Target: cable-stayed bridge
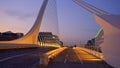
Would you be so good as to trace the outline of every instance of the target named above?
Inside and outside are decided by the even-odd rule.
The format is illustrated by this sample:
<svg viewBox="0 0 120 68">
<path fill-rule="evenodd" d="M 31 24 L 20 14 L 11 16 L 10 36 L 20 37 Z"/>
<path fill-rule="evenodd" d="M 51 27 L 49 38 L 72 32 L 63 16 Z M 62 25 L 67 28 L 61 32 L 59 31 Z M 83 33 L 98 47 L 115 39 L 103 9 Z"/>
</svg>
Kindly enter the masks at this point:
<svg viewBox="0 0 120 68">
<path fill-rule="evenodd" d="M 19 65 L 20 63 L 22 67 L 26 67 L 29 68 L 31 64 L 33 67 L 43 67 L 39 65 L 48 65 L 48 68 L 56 68 L 58 66 L 64 67 L 66 64 L 66 67 L 70 67 L 69 66 L 72 68 L 76 66 L 77 67 L 90 68 L 88 67 L 93 66 L 93 68 L 99 67 L 102 68 L 111 68 L 109 67 L 114 66 L 112 67 L 119 68 L 119 57 L 120 57 L 118 49 L 119 50 L 120 45 L 119 47 L 120 41 L 119 43 L 120 32 L 119 15 L 114 15 L 102 10 L 87 3 L 82 0 L 73 0 L 73 2 L 74 2 L 91 13 L 94 17 L 97 23 L 103 28 L 104 36 L 104 42 L 100 45 L 102 48 L 102 54 L 82 47 L 75 47 L 71 48 L 65 47 L 67 48 L 62 47 L 56 50 L 50 51 L 51 50 L 56 48 L 40 48 L 37 44 L 39 30 L 41 26 L 42 21 L 45 14 L 45 9 L 46 11 L 47 6 L 51 0 L 44 0 L 42 5 L 38 14 L 38 16 L 33 26 L 27 34 L 21 38 L 11 41 L 0 41 L 0 46 L 1 50 L 3 48 L 11 49 L 15 47 L 16 48 L 20 48 L 22 45 L 22 48 L 32 48 L 34 47 L 38 49 L 24 49 L 19 52 L 19 51 L 14 52 L 14 50 L 7 52 L 9 51 L 2 51 L 1 54 L 3 57 L 2 56 L 0 62 L 0 67 L 3 68 L 8 68 L 19 67 Z M 109 65 L 108 65 L 103 61 L 105 61 L 112 66 Z M 51 63 L 50 60 L 53 59 L 53 60 Z M 18 64 L 13 62 L 17 62 L 18 60 Z M 22 64 L 23 62 L 25 60 L 24 64 Z M 21 51 L 25 51 L 25 53 L 23 52 Z M 20 60 L 19 60 L 18 58 L 20 58 Z M 40 60 L 40 61 L 37 60 L 41 59 Z M 25 63 L 27 65 L 24 65 Z M 23 60 L 23 61 L 20 61 L 21 60 Z M 78 63 L 73 63 L 76 62 Z M 58 65 L 57 63 L 58 61 Z M 32 64 L 33 62 L 33 66 Z M 31 51 L 32 50 L 34 51 Z M 7 56 L 9 57 L 6 57 Z M 30 58 L 27 58 L 28 57 Z M 14 65 L 15 64 L 17 65 Z"/>
</svg>

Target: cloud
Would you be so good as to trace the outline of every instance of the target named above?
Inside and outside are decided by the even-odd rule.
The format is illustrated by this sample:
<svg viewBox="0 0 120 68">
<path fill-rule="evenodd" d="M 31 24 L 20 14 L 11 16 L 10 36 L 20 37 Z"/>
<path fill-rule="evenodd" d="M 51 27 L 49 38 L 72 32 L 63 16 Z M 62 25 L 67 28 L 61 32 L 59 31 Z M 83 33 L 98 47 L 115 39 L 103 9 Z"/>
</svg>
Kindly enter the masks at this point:
<svg viewBox="0 0 120 68">
<path fill-rule="evenodd" d="M 29 12 L 27 13 L 15 10 L 5 10 L 4 12 L 10 16 L 17 17 L 18 17 L 23 20 L 24 20 L 28 18 L 34 18 L 36 16 L 31 12 L 32 13 Z"/>
<path fill-rule="evenodd" d="M 34 22 L 34 15 L 28 14 L 30 13 L 26 14 L 20 12 L 14 11 L 8 10 L 10 11 L 2 11 L 1 9 L 0 14 L 0 29 L 1 27 L 0 31 L 4 32 L 5 31 L 9 31 L 10 30 L 14 32 L 20 32 L 27 33 L 32 26 Z"/>
</svg>

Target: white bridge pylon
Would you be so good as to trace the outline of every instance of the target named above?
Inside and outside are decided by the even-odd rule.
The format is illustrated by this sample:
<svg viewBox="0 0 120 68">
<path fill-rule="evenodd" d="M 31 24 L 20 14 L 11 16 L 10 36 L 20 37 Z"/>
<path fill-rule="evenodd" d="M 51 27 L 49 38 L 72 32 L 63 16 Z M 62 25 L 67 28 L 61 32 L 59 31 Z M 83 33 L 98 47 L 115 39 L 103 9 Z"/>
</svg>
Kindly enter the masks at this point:
<svg viewBox="0 0 120 68">
<path fill-rule="evenodd" d="M 93 14 L 94 17 L 97 23 L 103 28 L 104 36 L 104 42 L 100 45 L 103 53 L 104 54 L 104 58 L 106 62 L 116 68 L 119 68 L 120 66 L 120 51 L 119 53 L 120 49 L 120 15 L 117 15 L 111 14 L 107 12 L 97 8 L 87 3 L 82 0 L 73 0 L 74 2 L 80 6 L 88 11 L 92 14 Z"/>
<path fill-rule="evenodd" d="M 38 36 L 40 27 L 43 17 L 45 11 L 48 1 L 49 0 L 44 0 L 42 5 L 38 14 L 38 16 L 33 26 L 27 34 L 21 38 L 15 40 L 9 41 L 0 41 L 0 44 L 37 44 Z"/>
</svg>

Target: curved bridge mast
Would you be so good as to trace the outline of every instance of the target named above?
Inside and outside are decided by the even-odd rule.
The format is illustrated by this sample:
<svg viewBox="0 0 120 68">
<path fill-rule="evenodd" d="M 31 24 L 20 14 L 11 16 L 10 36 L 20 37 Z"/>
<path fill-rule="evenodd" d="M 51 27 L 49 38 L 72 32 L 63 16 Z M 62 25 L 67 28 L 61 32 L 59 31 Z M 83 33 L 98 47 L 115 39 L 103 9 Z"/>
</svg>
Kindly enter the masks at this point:
<svg viewBox="0 0 120 68">
<path fill-rule="evenodd" d="M 48 2 L 48 0 L 44 0 L 44 1 L 41 7 L 37 18 L 33 26 L 30 30 L 24 37 L 11 41 L 0 41 L 0 44 L 37 44 L 37 41 L 40 27 L 44 13 Z"/>
</svg>

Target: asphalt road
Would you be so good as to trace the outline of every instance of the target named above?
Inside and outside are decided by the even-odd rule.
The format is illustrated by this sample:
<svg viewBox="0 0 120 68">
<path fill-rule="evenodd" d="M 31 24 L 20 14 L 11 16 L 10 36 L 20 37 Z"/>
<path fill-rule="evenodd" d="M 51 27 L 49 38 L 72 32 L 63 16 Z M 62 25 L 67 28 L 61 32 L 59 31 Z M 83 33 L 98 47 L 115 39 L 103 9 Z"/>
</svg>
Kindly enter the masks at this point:
<svg viewBox="0 0 120 68">
<path fill-rule="evenodd" d="M 56 58 L 51 61 L 50 62 L 48 66 L 44 67 L 38 64 L 37 63 L 34 67 L 33 65 L 33 68 L 114 68 L 110 66 L 100 59 L 94 56 L 89 54 L 89 53 L 83 51 L 76 48 L 69 48 L 63 52 L 56 57 Z"/>
<path fill-rule="evenodd" d="M 0 68 L 30 68 L 35 65 L 33 64 L 37 64 L 35 63 L 39 62 L 40 58 L 40 55 L 51 50 L 56 49 L 54 48 L 34 48 L 30 49 L 18 49 L 8 50 L 4 50 L 0 51 Z"/>
<path fill-rule="evenodd" d="M 10 50 L 0 51 L 0 68 L 112 68 L 103 61 L 96 57 L 76 48 L 69 48 L 67 49 L 63 52 L 50 61 L 48 66 L 41 66 L 39 63 L 41 53 L 42 54 L 51 50 L 56 49 L 54 48 L 34 48 L 32 49 L 24 49 Z"/>
</svg>

